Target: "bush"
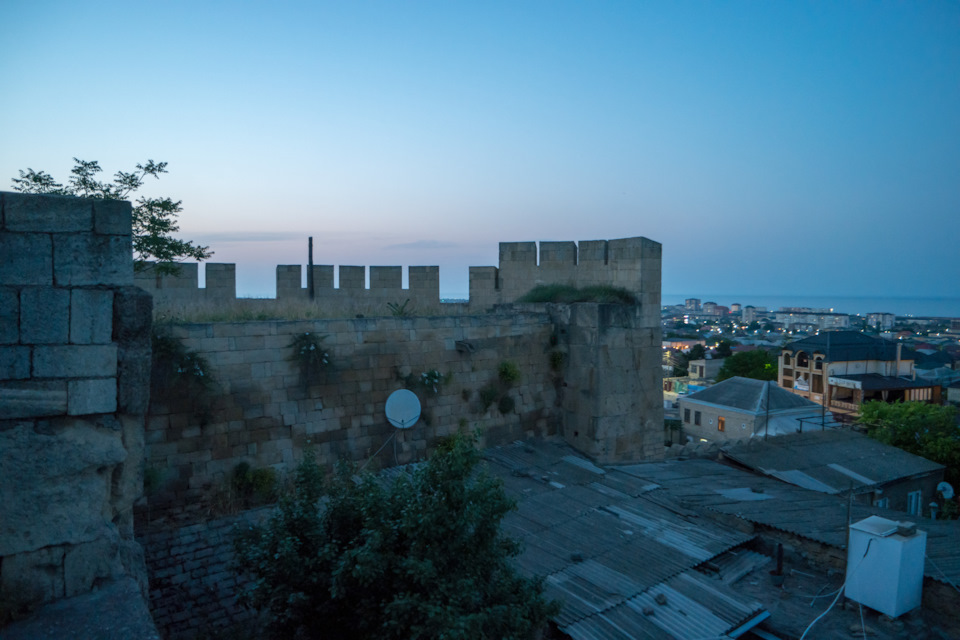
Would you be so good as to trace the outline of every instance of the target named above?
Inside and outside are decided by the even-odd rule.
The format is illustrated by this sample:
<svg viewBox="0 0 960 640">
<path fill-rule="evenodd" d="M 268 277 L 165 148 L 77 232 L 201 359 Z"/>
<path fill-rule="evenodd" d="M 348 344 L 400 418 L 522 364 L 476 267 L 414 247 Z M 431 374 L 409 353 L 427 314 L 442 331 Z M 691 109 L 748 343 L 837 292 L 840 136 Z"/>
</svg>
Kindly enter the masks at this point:
<svg viewBox="0 0 960 640">
<path fill-rule="evenodd" d="M 513 397 L 508 395 L 503 395 L 500 399 L 498 403 L 498 409 L 501 414 L 506 414 L 510 413 L 515 409 L 516 403 Z"/>
<path fill-rule="evenodd" d="M 580 289 L 570 285 L 556 285 L 539 285 L 517 300 L 523 303 L 571 303 L 588 302 L 626 304 L 637 304 L 636 296 L 626 289 L 605 285 L 591 286 Z"/>
<path fill-rule="evenodd" d="M 269 632 L 277 638 L 535 638 L 559 608 L 543 599 L 541 581 L 519 577 L 509 560 L 519 552 L 517 543 L 501 534 L 500 521 L 514 506 L 503 491 L 500 481 L 475 470 L 481 458 L 471 437 L 457 436 L 443 442 L 427 463 L 387 485 L 368 474 L 359 476 L 355 465 L 340 463 L 335 475 L 325 484 L 320 467 L 308 456 L 297 470 L 294 494 L 283 499 L 275 516 L 262 528 L 252 528 L 236 537 L 238 569 L 254 575 L 243 600 L 270 614 Z"/>
<path fill-rule="evenodd" d="M 501 383 L 508 387 L 519 381 L 521 376 L 520 371 L 517 365 L 510 361 L 503 361 L 498 366 L 498 378 Z"/>
</svg>

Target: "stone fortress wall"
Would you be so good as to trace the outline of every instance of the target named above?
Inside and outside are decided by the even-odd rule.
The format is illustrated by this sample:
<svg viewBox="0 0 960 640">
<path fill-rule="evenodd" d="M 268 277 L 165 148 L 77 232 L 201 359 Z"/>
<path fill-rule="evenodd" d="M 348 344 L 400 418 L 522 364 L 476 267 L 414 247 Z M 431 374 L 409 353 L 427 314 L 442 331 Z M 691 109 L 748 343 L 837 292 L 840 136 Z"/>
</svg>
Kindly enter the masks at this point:
<svg viewBox="0 0 960 640">
<path fill-rule="evenodd" d="M 143 435 L 149 393 L 151 297 L 133 285 L 131 246 L 131 204 L 122 202 L 0 192 L 0 597 L 7 605 L 50 601 L 85 594 L 102 581 L 133 577 L 146 591 L 146 574 L 141 547 L 133 539 L 133 504 L 141 495 L 144 448 Z"/>
<path fill-rule="evenodd" d="M 609 240 L 550 242 L 533 242 L 500 242 L 498 267 L 471 267 L 469 271 L 469 308 L 472 313 L 484 312 L 493 305 L 513 303 L 537 284 L 570 284 L 575 286 L 610 285 L 624 288 L 635 294 L 644 305 L 659 311 L 661 272 L 661 244 L 642 237 Z M 367 266 L 313 265 L 314 300 L 316 304 L 340 311 L 363 311 L 406 300 L 420 313 L 436 312 L 440 307 L 439 266 L 407 266 L 408 288 L 402 288 L 403 266 L 370 266 L 367 288 Z M 159 275 L 152 267 L 136 273 L 136 284 L 153 294 L 157 309 L 225 303 L 236 299 L 236 264 L 205 263 L 206 288 L 198 287 L 198 265 L 188 263 L 175 275 Z M 276 268 L 276 301 L 308 301 L 310 292 L 301 284 L 305 268 L 300 265 L 281 265 Z M 334 287 L 334 269 L 339 275 L 339 287 Z"/>
</svg>

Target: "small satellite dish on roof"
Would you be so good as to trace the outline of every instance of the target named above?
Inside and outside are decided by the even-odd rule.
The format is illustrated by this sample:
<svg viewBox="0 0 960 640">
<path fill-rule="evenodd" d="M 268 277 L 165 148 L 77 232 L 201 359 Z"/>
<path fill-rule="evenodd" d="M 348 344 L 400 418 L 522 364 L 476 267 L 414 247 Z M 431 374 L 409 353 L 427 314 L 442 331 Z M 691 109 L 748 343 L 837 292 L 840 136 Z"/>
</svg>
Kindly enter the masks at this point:
<svg viewBox="0 0 960 640">
<path fill-rule="evenodd" d="M 937 492 L 942 493 L 944 500 L 949 500 L 953 498 L 954 494 L 954 489 L 949 483 L 945 482 L 940 482 L 937 486 Z"/>
<path fill-rule="evenodd" d="M 412 391 L 405 389 L 393 391 L 386 401 L 385 412 L 388 422 L 399 429 L 407 429 L 413 426 L 419 419 L 421 412 L 421 407 L 419 399 Z"/>
</svg>

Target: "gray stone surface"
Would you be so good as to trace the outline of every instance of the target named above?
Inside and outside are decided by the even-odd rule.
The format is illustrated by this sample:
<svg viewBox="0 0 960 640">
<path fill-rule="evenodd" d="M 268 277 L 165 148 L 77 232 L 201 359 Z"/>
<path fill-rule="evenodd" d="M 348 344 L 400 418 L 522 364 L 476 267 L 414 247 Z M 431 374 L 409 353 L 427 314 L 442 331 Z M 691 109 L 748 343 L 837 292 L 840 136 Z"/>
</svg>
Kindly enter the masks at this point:
<svg viewBox="0 0 960 640">
<path fill-rule="evenodd" d="M 91 234 L 54 234 L 53 246 L 54 266 L 54 275 L 58 286 L 128 285 L 133 283 L 132 251 L 131 237 L 127 236 L 95 236 Z"/>
<path fill-rule="evenodd" d="M 116 378 L 99 378 L 93 379 L 72 380 L 68 382 L 68 407 L 67 414 L 72 415 L 81 415 L 107 413 L 114 413 L 117 409 L 117 383 Z"/>
<path fill-rule="evenodd" d="M 62 344 L 68 342 L 69 332 L 70 290 L 47 287 L 27 287 L 20 292 L 20 339 L 23 344 Z"/>
<path fill-rule="evenodd" d="M 15 344 L 19 342 L 19 289 L 0 287 L 0 344 Z"/>
<path fill-rule="evenodd" d="M 119 422 L 102 420 L 98 423 L 76 418 L 55 418 L 38 421 L 35 429 L 32 421 L 22 421 L 0 432 L 0 521 L 0 556 L 4 556 L 4 575 L 8 556 L 61 544 L 79 544 L 111 535 L 110 508 L 112 469 L 126 459 Z"/>
<path fill-rule="evenodd" d="M 47 605 L 39 610 L 28 619 L 14 623 L 3 630 L 3 640 L 161 640 L 136 581 L 130 578 L 122 578 L 102 585 L 95 591 Z"/>
<path fill-rule="evenodd" d="M 53 281 L 52 245 L 50 236 L 46 234 L 19 234 L 0 232 L 0 256 L 4 256 L 0 263 L 0 283 L 7 285 L 51 285 Z"/>
<path fill-rule="evenodd" d="M 113 291 L 94 289 L 73 289 L 70 294 L 70 343 L 75 344 L 109 344 L 112 339 L 113 299 Z"/>
<path fill-rule="evenodd" d="M 30 348 L 25 346 L 0 346 L 0 381 L 7 380 L 17 380 L 29 378 L 30 374 Z"/>
<path fill-rule="evenodd" d="M 131 235 L 132 223 L 132 206 L 130 202 L 119 200 L 93 200 L 94 216 L 94 231 L 99 234 L 112 235 Z"/>
<path fill-rule="evenodd" d="M 74 377 L 78 378 L 94 376 L 113 377 L 117 371 L 117 347 L 113 344 L 108 345 L 72 345 L 40 346 L 34 347 L 33 360 L 33 376 L 40 378 L 59 378 Z"/>
<path fill-rule="evenodd" d="M 93 231 L 93 202 L 89 199 L 65 196 L 20 194 L 6 192 L 4 196 L 4 204 L 5 226 L 8 231 L 21 232 L 74 232 Z"/>
<path fill-rule="evenodd" d="M 61 415 L 66 413 L 67 407 L 67 381 L 45 381 L 25 380 L 23 381 L 5 381 L 0 384 L 0 419 L 24 418 Z M 0 477 L 2 477 L 2 469 L 0 469 Z"/>
</svg>

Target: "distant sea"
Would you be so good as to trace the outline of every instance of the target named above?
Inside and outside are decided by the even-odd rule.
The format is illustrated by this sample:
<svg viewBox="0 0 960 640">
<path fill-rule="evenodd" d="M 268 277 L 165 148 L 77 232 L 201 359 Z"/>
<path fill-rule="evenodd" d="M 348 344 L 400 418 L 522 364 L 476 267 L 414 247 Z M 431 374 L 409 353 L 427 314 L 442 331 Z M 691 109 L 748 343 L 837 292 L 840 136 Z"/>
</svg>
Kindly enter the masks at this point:
<svg viewBox="0 0 960 640">
<path fill-rule="evenodd" d="M 960 318 L 960 297 L 881 297 L 831 296 L 741 295 L 718 294 L 714 295 L 692 294 L 662 294 L 662 305 L 683 304 L 686 298 L 698 298 L 703 302 L 711 301 L 727 307 L 734 303 L 763 307 L 771 311 L 786 307 L 807 307 L 821 309 L 832 309 L 835 313 L 857 314 L 864 315 L 875 312 L 891 313 L 897 315 L 926 316 Z"/>
</svg>

